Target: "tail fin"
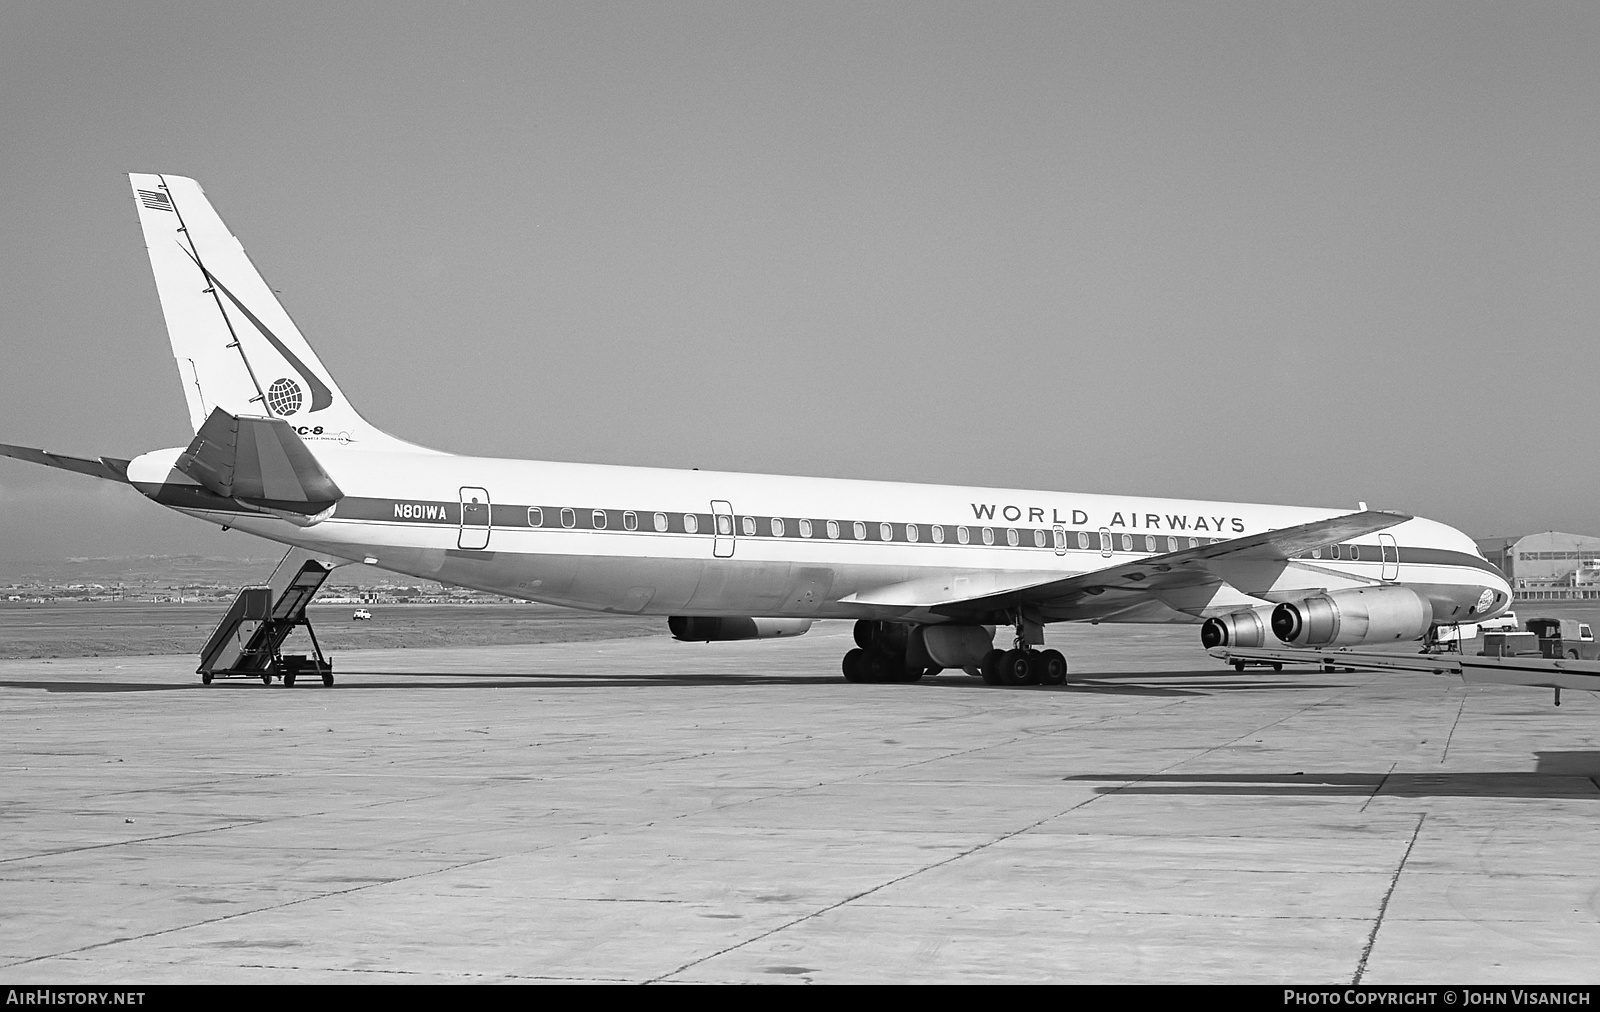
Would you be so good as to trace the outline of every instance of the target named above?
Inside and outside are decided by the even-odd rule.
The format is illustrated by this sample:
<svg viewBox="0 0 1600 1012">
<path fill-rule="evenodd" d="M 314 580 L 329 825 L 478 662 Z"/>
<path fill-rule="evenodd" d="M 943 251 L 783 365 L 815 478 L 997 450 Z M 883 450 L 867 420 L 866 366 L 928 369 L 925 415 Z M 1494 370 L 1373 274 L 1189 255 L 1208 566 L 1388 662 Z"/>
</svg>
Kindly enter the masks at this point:
<svg viewBox="0 0 1600 1012">
<path fill-rule="evenodd" d="M 174 175 L 129 174 L 136 204 L 194 431 L 198 432 L 213 410 L 220 408 L 231 415 L 281 417 L 309 442 L 330 441 L 376 447 L 416 449 L 376 429 L 355 411 L 194 180 Z"/>
</svg>

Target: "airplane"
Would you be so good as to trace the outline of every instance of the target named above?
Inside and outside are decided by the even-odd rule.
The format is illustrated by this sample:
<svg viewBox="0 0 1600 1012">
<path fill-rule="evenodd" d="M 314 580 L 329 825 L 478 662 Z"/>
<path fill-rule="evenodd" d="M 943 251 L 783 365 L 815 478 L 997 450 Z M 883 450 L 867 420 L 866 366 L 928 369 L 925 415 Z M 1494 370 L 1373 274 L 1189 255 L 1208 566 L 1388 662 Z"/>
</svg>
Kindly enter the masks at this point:
<svg viewBox="0 0 1600 1012">
<path fill-rule="evenodd" d="M 606 612 L 666 616 L 673 637 L 694 642 L 794 636 L 819 619 L 854 619 L 855 645 L 841 660 L 844 679 L 859 683 L 910 682 L 945 669 L 963 669 L 994 685 L 1063 684 L 1069 664 L 1061 651 L 1044 648 L 1046 627 L 1060 622 L 1199 623 L 1204 648 L 1372 646 L 1427 638 L 1436 627 L 1495 617 L 1510 605 L 1510 585 L 1464 533 L 1437 521 L 1360 506 L 1358 510 L 473 457 L 427 449 L 378 430 L 357 413 L 193 178 L 131 173 L 130 182 L 195 438 L 186 446 L 154 450 L 131 459 L 77 457 L 0 444 L 0 454 L 128 484 L 163 507 L 327 558 L 525 600 Z M 993 643 L 998 625 L 1014 627 L 1009 650 Z"/>
</svg>

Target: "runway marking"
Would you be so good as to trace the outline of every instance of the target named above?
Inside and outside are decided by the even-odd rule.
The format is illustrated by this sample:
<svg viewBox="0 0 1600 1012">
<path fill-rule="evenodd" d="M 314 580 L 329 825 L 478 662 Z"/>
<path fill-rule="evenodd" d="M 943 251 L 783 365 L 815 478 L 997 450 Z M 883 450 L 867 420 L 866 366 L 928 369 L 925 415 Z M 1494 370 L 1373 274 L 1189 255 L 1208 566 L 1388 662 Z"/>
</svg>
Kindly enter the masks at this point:
<svg viewBox="0 0 1600 1012">
<path fill-rule="evenodd" d="M 1352 986 L 1360 984 L 1389 904 L 1404 868 L 1415 845 L 1426 818 L 1426 813 L 1420 813 L 1418 817 L 1411 839 L 1392 877 L 1388 888 L 1383 897 L 1375 920 L 1358 962 L 1352 981 Z"/>
<path fill-rule="evenodd" d="M 1458 708 L 1458 712 L 1449 733 L 1441 756 L 1440 763 L 1442 764 L 1446 761 L 1453 737 L 1459 723 L 1464 712 L 1464 707 L 1470 697 L 1466 692 L 1463 686 L 1463 693 L 1461 703 Z"/>
</svg>

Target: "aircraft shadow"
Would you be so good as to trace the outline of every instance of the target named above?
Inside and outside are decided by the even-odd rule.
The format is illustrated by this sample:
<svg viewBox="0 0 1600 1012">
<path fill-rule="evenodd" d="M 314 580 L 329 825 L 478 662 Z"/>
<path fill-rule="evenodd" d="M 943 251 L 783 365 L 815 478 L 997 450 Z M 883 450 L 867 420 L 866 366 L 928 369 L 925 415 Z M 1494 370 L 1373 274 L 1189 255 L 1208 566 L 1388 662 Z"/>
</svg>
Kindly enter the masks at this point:
<svg viewBox="0 0 1600 1012">
<path fill-rule="evenodd" d="M 1527 772 L 1343 773 L 1143 775 L 1081 775 L 1062 778 L 1068 782 L 1105 784 L 1095 789 L 1097 794 L 1183 796 L 1272 796 L 1317 797 L 1365 796 L 1409 798 L 1442 797 L 1600 800 L 1600 751 L 1538 752 L 1536 770 Z"/>
<path fill-rule="evenodd" d="M 663 687 L 843 685 L 839 675 L 749 675 L 718 673 L 604 674 L 473 672 L 420 672 L 414 673 L 346 671 L 336 673 L 340 691 L 431 688 L 450 689 Z M 1302 682 L 1273 677 L 1224 676 L 1213 670 L 1190 672 L 1092 674 L 1062 686 L 1012 687 L 1006 691 L 1170 697 L 1198 696 L 1211 692 L 1334 687 L 1318 682 Z M 0 679 L 0 688 L 41 690 L 56 693 L 103 693 L 246 689 L 267 689 L 254 677 L 221 678 L 208 687 L 194 677 L 174 682 L 22 679 Z M 996 689 L 971 676 L 946 673 L 905 688 Z M 294 688 L 311 690 L 323 688 L 313 675 Z M 1178 685 L 1149 684 L 1168 680 L 1181 680 Z"/>
</svg>

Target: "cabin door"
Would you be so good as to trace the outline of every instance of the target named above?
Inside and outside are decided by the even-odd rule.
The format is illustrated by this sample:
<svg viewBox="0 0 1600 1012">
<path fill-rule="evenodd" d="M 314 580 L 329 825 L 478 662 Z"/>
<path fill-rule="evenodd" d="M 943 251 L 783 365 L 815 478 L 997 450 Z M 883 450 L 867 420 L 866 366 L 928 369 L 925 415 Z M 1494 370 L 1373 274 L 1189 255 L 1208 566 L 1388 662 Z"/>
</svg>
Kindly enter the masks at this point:
<svg viewBox="0 0 1600 1012">
<path fill-rule="evenodd" d="M 1382 564 L 1381 579 L 1387 582 L 1393 582 L 1399 580 L 1399 556 L 1397 544 L 1394 537 L 1389 534 L 1380 534 L 1379 539 Z"/>
<path fill-rule="evenodd" d="M 735 522 L 731 504 L 726 501 L 717 500 L 711 502 L 712 512 L 714 558 L 729 558 L 734 555 L 735 543 Z"/>
<path fill-rule="evenodd" d="M 489 544 L 491 511 L 489 495 L 485 489 L 478 487 L 460 487 L 460 523 L 458 539 L 458 548 L 476 550 L 486 549 Z"/>
</svg>

